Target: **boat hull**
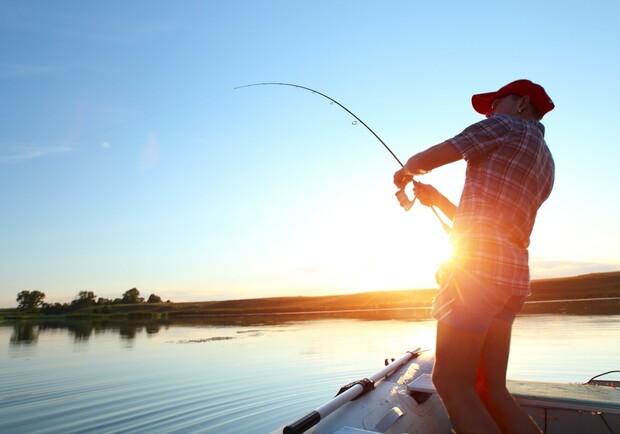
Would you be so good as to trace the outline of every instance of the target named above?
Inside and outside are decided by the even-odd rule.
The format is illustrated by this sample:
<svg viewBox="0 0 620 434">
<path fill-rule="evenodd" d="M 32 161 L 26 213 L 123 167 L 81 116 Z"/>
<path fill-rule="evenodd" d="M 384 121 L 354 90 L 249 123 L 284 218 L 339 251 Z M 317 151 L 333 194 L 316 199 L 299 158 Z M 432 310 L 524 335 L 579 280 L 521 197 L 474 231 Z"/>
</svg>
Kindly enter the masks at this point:
<svg viewBox="0 0 620 434">
<path fill-rule="evenodd" d="M 316 425 L 303 427 L 293 424 L 277 429 L 272 434 L 305 432 L 313 434 L 353 434 L 372 433 L 395 434 L 450 434 L 452 427 L 444 407 L 432 384 L 430 376 L 434 361 L 434 354 L 430 352 L 419 352 L 385 378 L 376 382 L 373 390 L 330 411 L 328 415 L 321 416 L 314 414 Z M 533 418 L 546 434 L 609 433 L 620 433 L 620 390 L 610 387 L 591 385 L 509 381 L 508 388 L 522 406 Z"/>
</svg>

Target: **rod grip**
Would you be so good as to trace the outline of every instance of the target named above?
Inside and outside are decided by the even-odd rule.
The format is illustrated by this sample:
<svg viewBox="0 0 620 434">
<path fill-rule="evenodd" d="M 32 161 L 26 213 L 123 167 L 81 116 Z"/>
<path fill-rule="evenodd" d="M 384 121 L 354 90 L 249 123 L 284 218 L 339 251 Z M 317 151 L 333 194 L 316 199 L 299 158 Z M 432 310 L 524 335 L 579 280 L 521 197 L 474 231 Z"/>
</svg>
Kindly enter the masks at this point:
<svg viewBox="0 0 620 434">
<path fill-rule="evenodd" d="M 289 425 L 285 426 L 283 430 L 283 434 L 300 434 L 306 431 L 318 423 L 321 419 L 320 414 L 316 411 L 312 411 L 312 412 L 294 422 Z"/>
</svg>

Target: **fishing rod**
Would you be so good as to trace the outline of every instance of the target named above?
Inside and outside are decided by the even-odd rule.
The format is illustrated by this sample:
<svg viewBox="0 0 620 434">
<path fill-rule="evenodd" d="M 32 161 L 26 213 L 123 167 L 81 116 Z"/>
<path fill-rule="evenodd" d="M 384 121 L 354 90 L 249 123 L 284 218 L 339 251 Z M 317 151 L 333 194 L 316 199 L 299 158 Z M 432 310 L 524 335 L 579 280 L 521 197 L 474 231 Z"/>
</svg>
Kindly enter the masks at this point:
<svg viewBox="0 0 620 434">
<path fill-rule="evenodd" d="M 343 109 L 352 116 L 367 129 L 373 134 L 375 138 L 379 141 L 398 163 L 401 168 L 405 168 L 403 164 L 400 160 L 383 140 L 361 119 L 350 110 L 338 101 L 327 95 L 314 89 L 300 85 L 282 82 L 263 82 L 259 83 L 249 84 L 236 87 L 234 89 L 238 89 L 250 87 L 271 85 L 286 86 L 302 89 L 319 95 L 334 103 Z M 414 194 L 413 200 L 409 199 L 403 188 L 397 191 L 395 195 L 398 199 L 401 206 L 407 211 L 412 208 L 417 198 Z M 433 206 L 429 207 L 441 223 L 444 230 L 448 233 L 450 232 L 450 228 L 442 219 Z M 419 183 L 412 178 L 412 182 L 416 187 Z"/>
</svg>

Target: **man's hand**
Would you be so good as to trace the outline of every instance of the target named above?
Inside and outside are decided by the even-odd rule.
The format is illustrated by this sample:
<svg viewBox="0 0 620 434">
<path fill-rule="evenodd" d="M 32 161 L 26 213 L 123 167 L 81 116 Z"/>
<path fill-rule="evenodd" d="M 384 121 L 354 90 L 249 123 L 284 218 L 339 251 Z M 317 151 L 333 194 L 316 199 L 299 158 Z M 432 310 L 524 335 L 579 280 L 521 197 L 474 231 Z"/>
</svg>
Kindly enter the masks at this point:
<svg viewBox="0 0 620 434">
<path fill-rule="evenodd" d="M 420 201 L 424 205 L 429 207 L 433 206 L 437 206 L 441 205 L 441 201 L 443 197 L 434 187 L 430 185 L 417 182 L 414 187 L 414 194 Z"/>
<path fill-rule="evenodd" d="M 404 170 L 405 169 L 401 169 L 394 173 L 394 183 L 399 190 L 403 190 L 412 180 L 414 178 L 410 175 L 407 175 Z"/>
</svg>

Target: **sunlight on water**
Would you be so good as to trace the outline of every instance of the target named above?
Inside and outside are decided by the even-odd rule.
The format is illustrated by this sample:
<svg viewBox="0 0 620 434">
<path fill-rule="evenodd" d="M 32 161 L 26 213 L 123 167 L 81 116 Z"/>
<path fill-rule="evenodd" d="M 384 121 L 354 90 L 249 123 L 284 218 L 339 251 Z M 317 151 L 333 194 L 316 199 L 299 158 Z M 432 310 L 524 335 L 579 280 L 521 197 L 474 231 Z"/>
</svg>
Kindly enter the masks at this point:
<svg viewBox="0 0 620 434">
<path fill-rule="evenodd" d="M 526 316 L 517 318 L 514 329 L 509 374 L 512 378 L 567 382 L 585 382 L 593 376 L 606 371 L 620 368 L 620 316 L 585 316 L 541 315 L 539 316 Z"/>
<path fill-rule="evenodd" d="M 0 385 L 0 433 L 108 433 L 112 432 L 187 433 L 265 433 L 313 409 L 332 397 L 341 385 L 367 376 L 381 368 L 385 358 L 400 357 L 405 351 L 434 345 L 435 325 L 433 321 L 389 320 L 369 320 L 315 317 L 311 320 L 257 317 L 253 324 L 134 325 L 95 326 L 80 324 L 72 327 L 0 324 Z M 620 368 L 620 316 L 582 316 L 542 315 L 518 317 L 515 326 L 509 373 L 511 378 L 582 382 L 603 371 Z"/>
</svg>

